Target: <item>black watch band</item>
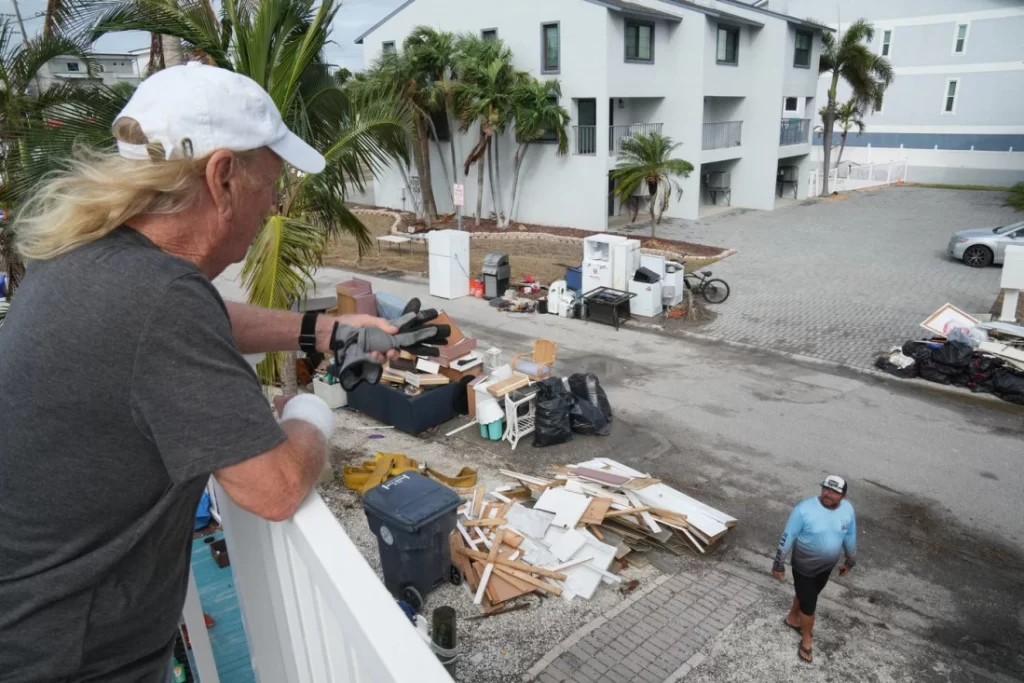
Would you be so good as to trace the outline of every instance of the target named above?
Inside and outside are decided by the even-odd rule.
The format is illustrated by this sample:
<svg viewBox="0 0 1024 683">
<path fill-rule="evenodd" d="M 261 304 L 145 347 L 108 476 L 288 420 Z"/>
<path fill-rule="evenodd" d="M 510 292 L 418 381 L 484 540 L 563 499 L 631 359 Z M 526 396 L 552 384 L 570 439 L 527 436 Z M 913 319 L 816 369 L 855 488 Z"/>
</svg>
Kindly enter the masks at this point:
<svg viewBox="0 0 1024 683">
<path fill-rule="evenodd" d="M 313 353 L 317 352 L 316 343 L 316 326 L 319 312 L 305 312 L 302 318 L 299 340 L 299 348 L 304 352 L 309 353 Z"/>
</svg>

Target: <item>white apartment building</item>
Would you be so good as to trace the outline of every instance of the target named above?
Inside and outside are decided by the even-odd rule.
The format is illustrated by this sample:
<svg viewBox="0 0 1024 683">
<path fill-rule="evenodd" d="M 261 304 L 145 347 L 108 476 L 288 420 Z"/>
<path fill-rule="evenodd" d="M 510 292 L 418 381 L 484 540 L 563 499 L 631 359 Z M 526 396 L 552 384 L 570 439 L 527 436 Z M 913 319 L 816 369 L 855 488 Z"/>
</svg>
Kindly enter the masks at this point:
<svg viewBox="0 0 1024 683">
<path fill-rule="evenodd" d="M 364 47 L 366 64 L 401 43 L 417 25 L 500 37 L 514 52 L 515 66 L 541 79 L 559 78 L 562 92 L 561 103 L 571 115 L 570 153 L 558 157 L 554 144 L 534 143 L 524 163 L 513 221 L 601 230 L 627 220 L 631 209 L 610 196 L 609 171 L 615 167 L 622 138 L 637 132 L 660 132 L 681 144 L 675 155 L 693 163 L 696 172 L 682 182 L 683 198 L 673 197 L 667 216 L 695 219 L 721 205 L 771 211 L 779 194 L 803 198 L 811 168 L 811 124 L 818 106 L 816 93 L 822 26 L 801 19 L 732 0 L 521 0 L 512 4 L 498 0 L 409 0 L 357 39 Z M 396 168 L 376 180 L 374 201 L 384 207 L 412 209 L 404 181 Z M 453 211 L 436 151 L 432 150 L 433 191 L 440 212 Z M 507 209 L 515 141 L 511 132 L 498 145 Z M 456 134 L 460 164 L 478 138 L 476 130 L 465 136 Z M 467 216 L 476 205 L 476 168 L 465 182 Z M 490 188 L 484 184 L 484 215 L 491 213 Z"/>
<path fill-rule="evenodd" d="M 859 164 L 895 160 L 907 161 L 907 181 L 1008 186 L 1024 180 L 1024 0 L 776 0 L 769 0 L 768 7 L 819 20 L 843 31 L 854 19 L 865 18 L 876 27 L 871 49 L 891 62 L 895 77 L 880 109 L 867 112 L 865 134 L 849 133 L 843 159 Z M 824 77 L 818 87 L 818 101 L 823 101 L 828 85 Z M 849 97 L 849 88 L 842 83 L 837 96 L 840 103 Z"/>
<path fill-rule="evenodd" d="M 141 80 L 135 54 L 100 53 L 89 56 L 93 67 L 91 75 L 85 62 L 77 56 L 59 56 L 47 62 L 39 72 L 43 87 L 56 82 L 76 81 L 111 86 L 122 81 L 137 85 Z"/>
</svg>

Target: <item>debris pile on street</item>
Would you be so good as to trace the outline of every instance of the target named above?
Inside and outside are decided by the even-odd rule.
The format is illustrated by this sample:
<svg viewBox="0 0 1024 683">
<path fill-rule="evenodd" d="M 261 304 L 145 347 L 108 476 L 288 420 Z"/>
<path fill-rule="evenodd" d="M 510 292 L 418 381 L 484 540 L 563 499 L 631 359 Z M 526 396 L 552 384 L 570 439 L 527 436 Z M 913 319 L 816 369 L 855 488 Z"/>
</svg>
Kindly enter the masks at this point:
<svg viewBox="0 0 1024 683">
<path fill-rule="evenodd" d="M 630 552 L 662 548 L 680 555 L 687 548 L 706 555 L 738 520 L 666 485 L 659 480 L 605 457 L 577 464 L 550 468 L 551 477 L 540 477 L 502 469 L 501 474 L 515 482 L 488 491 L 482 485 L 467 493 L 467 502 L 459 508 L 456 529 L 450 536 L 451 558 L 466 579 L 466 584 L 485 615 L 508 610 L 516 598 L 538 591 L 570 601 L 575 598 L 590 599 L 601 584 L 622 584 L 617 572 L 627 564 Z"/>
<path fill-rule="evenodd" d="M 936 334 L 925 340 L 910 340 L 877 358 L 875 364 L 879 369 L 898 377 L 907 379 L 918 378 L 941 384 L 965 387 L 976 393 L 991 393 L 1008 402 L 1024 405 L 1024 326 L 1005 322 L 983 322 L 947 304 L 925 321 L 921 326 Z"/>
</svg>

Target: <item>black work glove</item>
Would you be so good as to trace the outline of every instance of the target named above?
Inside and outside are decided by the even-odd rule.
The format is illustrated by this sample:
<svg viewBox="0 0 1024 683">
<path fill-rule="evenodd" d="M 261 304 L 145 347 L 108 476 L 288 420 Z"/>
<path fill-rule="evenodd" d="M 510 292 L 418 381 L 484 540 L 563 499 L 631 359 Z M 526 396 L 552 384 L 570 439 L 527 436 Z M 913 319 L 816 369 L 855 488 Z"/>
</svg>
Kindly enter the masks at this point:
<svg viewBox="0 0 1024 683">
<path fill-rule="evenodd" d="M 412 299 L 401 317 L 389 322 L 400 331 L 392 336 L 376 327 L 356 328 L 336 323 L 332 336 L 331 348 L 335 351 L 336 366 L 343 389 L 351 391 L 364 381 L 374 384 L 378 382 L 382 374 L 382 363 L 373 357 L 373 353 L 385 355 L 392 350 L 405 350 L 415 355 L 434 357 L 440 355 L 435 345 L 446 344 L 451 331 L 449 325 L 432 325 L 426 324 L 437 317 L 438 311 L 431 309 L 421 312 L 419 299 Z"/>
</svg>

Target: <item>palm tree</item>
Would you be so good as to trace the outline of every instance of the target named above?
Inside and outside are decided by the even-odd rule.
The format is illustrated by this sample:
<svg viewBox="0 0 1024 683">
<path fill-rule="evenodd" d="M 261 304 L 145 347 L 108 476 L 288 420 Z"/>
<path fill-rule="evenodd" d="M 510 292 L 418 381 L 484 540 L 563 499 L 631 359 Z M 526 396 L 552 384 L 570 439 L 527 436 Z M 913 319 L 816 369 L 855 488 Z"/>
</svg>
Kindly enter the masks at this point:
<svg viewBox="0 0 1024 683">
<path fill-rule="evenodd" d="M 452 113 L 454 109 L 454 96 L 457 85 L 455 78 L 456 38 L 452 33 L 440 31 L 424 26 L 417 26 L 403 43 L 403 48 L 410 59 L 418 80 L 424 117 L 430 139 L 434 142 L 448 188 L 449 199 L 454 203 L 453 183 L 458 182 L 458 177 L 451 175 L 439 139 L 435 118 L 444 117 L 449 135 L 449 145 L 453 172 L 457 173 L 456 150 Z M 429 165 L 430 158 L 428 153 L 426 160 Z"/>
<path fill-rule="evenodd" d="M 78 87 L 76 83 L 54 83 L 44 87 L 37 74 L 48 61 L 64 54 L 82 59 L 91 68 L 85 47 L 79 42 L 58 33 L 40 36 L 24 41 L 17 35 L 10 21 L 5 19 L 0 22 L 0 178 L 0 208 L 11 215 L 19 204 L 19 182 L 25 165 L 45 163 L 26 141 L 26 136 L 35 131 L 46 131 L 54 109 L 72 102 L 86 102 L 90 96 L 90 90 Z M 21 262 L 14 250 L 10 222 L 0 224 L 0 267 L 7 276 L 9 296 L 16 290 L 23 270 Z"/>
<path fill-rule="evenodd" d="M 531 78 L 528 83 L 521 84 L 514 96 L 515 133 L 519 144 L 513 159 L 514 171 L 509 212 L 498 226 L 506 228 L 515 212 L 519 177 L 522 163 L 531 144 L 548 135 L 554 135 L 557 141 L 557 155 L 566 155 L 568 147 L 567 128 L 570 117 L 567 111 L 556 102 L 561 95 L 560 85 L 557 79 L 541 82 Z"/>
<path fill-rule="evenodd" d="M 383 54 L 371 67 L 365 77 L 352 82 L 349 87 L 367 101 L 381 97 L 381 93 L 392 93 L 399 98 L 410 114 L 407 133 L 407 146 L 412 148 L 412 158 L 419 180 L 419 190 L 420 198 L 418 207 L 405 167 L 400 167 L 410 197 L 414 203 L 417 215 L 423 218 L 428 228 L 437 212 L 433 194 L 429 147 L 429 116 L 424 106 L 420 75 L 409 51 L 396 51 Z"/>
<path fill-rule="evenodd" d="M 465 160 L 463 170 L 467 176 L 471 167 L 476 163 L 478 171 L 477 183 L 478 187 L 475 225 L 479 226 L 482 212 L 483 186 L 483 165 L 486 157 L 489 173 L 493 207 L 499 222 L 504 214 L 500 193 L 497 189 L 501 184 L 499 167 L 495 174 L 493 159 L 499 157 L 498 140 L 514 119 L 516 94 L 520 86 L 530 81 L 531 75 L 512 66 L 512 51 L 500 40 L 488 40 L 465 34 L 458 39 L 459 53 L 457 60 L 459 84 L 455 100 L 459 115 L 461 132 L 466 133 L 474 124 L 479 126 L 480 138 Z"/>
<path fill-rule="evenodd" d="M 863 106 L 852 99 L 850 99 L 839 107 L 836 112 L 835 120 L 839 125 L 841 132 L 841 143 L 839 152 L 836 162 L 837 168 L 840 164 L 842 155 L 845 149 L 846 140 L 848 134 L 852 128 L 856 127 L 858 135 L 863 134 L 866 128 L 865 124 L 862 118 L 864 115 Z M 824 121 L 827 110 L 823 107 L 819 112 Z"/>
<path fill-rule="evenodd" d="M 655 207 L 660 193 L 661 200 L 658 218 L 668 207 L 673 188 L 681 198 L 683 189 L 674 178 L 687 178 L 694 169 L 693 165 L 685 160 L 671 157 L 672 153 L 681 145 L 673 142 L 671 138 L 655 133 L 649 135 L 639 134 L 623 139 L 619 162 L 610 175 L 616 183 L 614 193 L 622 202 L 628 201 L 641 188 L 647 188 L 651 223 L 651 237 L 655 237 L 656 217 Z"/>
<path fill-rule="evenodd" d="M 202 0 L 178 5 L 171 0 L 123 0 L 106 11 L 95 26 L 94 37 L 116 31 L 137 30 L 180 38 L 188 55 L 251 77 L 269 92 L 290 129 L 324 154 L 328 165 L 322 174 L 304 175 L 285 168 L 279 181 L 279 207 L 260 231 L 242 267 L 250 304 L 285 310 L 305 295 L 313 270 L 320 265 L 326 244 L 341 233 L 356 236 L 361 252 L 370 245 L 366 227 L 344 204 L 346 195 L 354 189 L 363 191 L 363 169 L 378 173 L 392 161 L 407 163 L 406 130 L 410 114 L 395 95 L 368 102 L 356 93 L 338 87 L 323 54 L 338 6 L 337 0 L 325 0 L 317 6 L 312 0 L 266 0 L 260 3 L 223 0 L 219 25 Z M 266 384 L 279 374 L 287 394 L 294 391 L 295 354 L 271 354 L 259 370 Z"/>
<path fill-rule="evenodd" d="M 891 85 L 894 76 L 892 67 L 887 59 L 873 53 L 869 46 L 874 34 L 874 26 L 863 19 L 859 19 L 849 26 L 845 33 L 840 33 L 838 37 L 827 31 L 822 36 L 823 47 L 819 65 L 820 73 L 832 75 L 825 110 L 823 140 L 824 163 L 823 182 L 821 196 L 829 195 L 828 178 L 833 134 L 837 108 L 836 100 L 839 80 L 843 79 L 852 89 L 852 101 L 863 107 L 870 105 L 880 109 L 886 89 Z"/>
</svg>

